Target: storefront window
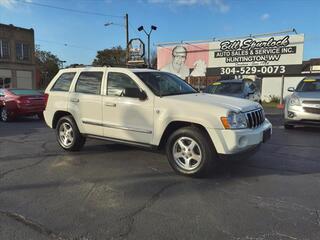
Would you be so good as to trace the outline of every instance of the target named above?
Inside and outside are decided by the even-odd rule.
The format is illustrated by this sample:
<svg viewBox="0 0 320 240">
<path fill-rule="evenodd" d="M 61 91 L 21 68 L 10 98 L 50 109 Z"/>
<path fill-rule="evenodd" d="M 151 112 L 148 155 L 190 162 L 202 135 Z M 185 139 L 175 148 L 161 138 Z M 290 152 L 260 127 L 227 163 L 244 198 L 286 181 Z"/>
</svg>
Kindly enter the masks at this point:
<svg viewBox="0 0 320 240">
<path fill-rule="evenodd" d="M 0 88 L 10 88 L 11 86 L 11 78 L 1 78 L 0 76 Z"/>
</svg>

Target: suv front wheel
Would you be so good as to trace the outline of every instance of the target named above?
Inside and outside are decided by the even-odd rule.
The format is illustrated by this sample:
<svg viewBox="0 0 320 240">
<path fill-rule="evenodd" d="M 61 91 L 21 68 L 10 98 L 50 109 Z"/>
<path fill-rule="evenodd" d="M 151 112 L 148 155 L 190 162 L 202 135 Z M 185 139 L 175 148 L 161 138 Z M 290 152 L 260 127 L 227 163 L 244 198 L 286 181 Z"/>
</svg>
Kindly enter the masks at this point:
<svg viewBox="0 0 320 240">
<path fill-rule="evenodd" d="M 56 134 L 58 142 L 62 148 L 68 151 L 78 151 L 82 148 L 85 143 L 86 138 L 82 136 L 74 120 L 71 116 L 66 116 L 61 118 L 60 118 L 57 124 L 56 130 Z"/>
<path fill-rule="evenodd" d="M 170 164 L 175 171 L 181 174 L 194 177 L 201 177 L 206 175 L 216 166 L 218 161 L 218 157 L 215 150 L 210 138 L 199 128 L 195 127 L 185 127 L 175 131 L 169 138 L 167 142 L 166 151 L 167 156 Z"/>
</svg>

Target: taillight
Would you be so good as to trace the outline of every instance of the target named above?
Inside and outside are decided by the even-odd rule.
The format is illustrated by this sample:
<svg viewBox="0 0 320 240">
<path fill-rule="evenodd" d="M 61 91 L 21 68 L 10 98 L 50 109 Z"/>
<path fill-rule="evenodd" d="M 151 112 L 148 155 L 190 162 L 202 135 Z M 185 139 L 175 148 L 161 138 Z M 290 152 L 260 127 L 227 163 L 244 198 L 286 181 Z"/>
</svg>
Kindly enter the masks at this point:
<svg viewBox="0 0 320 240">
<path fill-rule="evenodd" d="M 49 96 L 49 94 L 47 93 L 44 94 L 44 98 L 45 108 L 46 108 Z"/>
</svg>

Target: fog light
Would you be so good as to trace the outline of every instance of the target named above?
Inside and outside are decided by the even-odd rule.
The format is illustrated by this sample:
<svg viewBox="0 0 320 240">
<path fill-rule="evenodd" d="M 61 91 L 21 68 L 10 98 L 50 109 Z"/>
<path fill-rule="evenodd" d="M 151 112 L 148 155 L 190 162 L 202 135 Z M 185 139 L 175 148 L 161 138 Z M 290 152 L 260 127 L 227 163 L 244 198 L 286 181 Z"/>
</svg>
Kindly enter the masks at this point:
<svg viewBox="0 0 320 240">
<path fill-rule="evenodd" d="M 288 111 L 288 117 L 290 118 L 294 118 L 295 117 L 295 113 L 290 111 Z"/>
<path fill-rule="evenodd" d="M 246 146 L 248 141 L 247 138 L 248 137 L 243 136 L 239 138 L 238 143 L 240 147 L 242 147 Z"/>
</svg>

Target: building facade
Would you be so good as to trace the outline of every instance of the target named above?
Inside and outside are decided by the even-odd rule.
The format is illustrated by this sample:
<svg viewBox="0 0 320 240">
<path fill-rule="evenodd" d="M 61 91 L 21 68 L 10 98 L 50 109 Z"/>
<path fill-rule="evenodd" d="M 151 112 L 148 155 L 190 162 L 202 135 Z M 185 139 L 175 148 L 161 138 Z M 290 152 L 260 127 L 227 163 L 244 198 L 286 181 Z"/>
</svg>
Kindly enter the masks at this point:
<svg viewBox="0 0 320 240">
<path fill-rule="evenodd" d="M 36 74 L 35 53 L 34 30 L 22 28 L 11 25 L 0 24 L 0 88 L 24 88 L 31 89 L 36 88 Z"/>
</svg>

